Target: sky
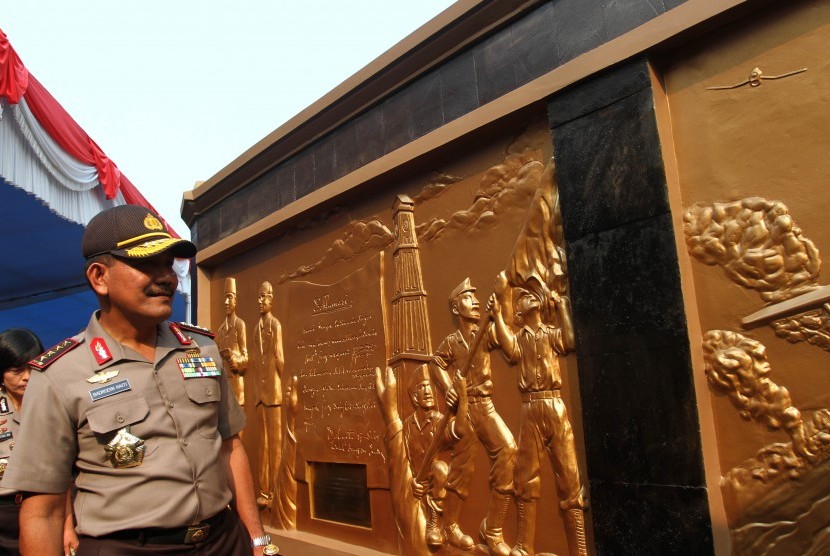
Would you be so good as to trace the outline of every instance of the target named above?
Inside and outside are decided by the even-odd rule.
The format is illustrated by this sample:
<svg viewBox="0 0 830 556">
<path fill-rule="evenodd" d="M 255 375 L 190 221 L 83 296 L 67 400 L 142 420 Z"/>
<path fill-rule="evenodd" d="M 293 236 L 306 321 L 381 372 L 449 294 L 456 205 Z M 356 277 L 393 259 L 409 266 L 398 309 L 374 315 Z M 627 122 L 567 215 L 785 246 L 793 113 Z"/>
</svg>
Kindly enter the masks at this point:
<svg viewBox="0 0 830 556">
<path fill-rule="evenodd" d="M 0 26 L 30 72 L 41 82 L 181 236 L 190 237 L 189 229 L 179 216 L 183 192 L 210 178 L 250 147 L 351 76 L 452 4 L 451 0 L 240 0 L 234 3 L 215 0 L 143 0 L 139 2 L 104 0 L 2 0 Z"/>
</svg>

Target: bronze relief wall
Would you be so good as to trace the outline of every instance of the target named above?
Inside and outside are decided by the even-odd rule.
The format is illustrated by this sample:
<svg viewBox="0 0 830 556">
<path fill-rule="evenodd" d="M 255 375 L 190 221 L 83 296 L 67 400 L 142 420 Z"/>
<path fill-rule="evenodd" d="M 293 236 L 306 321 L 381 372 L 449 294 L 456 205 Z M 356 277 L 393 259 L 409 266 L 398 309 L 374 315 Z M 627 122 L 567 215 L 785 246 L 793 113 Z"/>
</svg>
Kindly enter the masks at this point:
<svg viewBox="0 0 830 556">
<path fill-rule="evenodd" d="M 830 310 L 827 280 L 821 273 L 821 254 L 830 249 L 830 233 L 825 214 L 829 112 L 827 108 L 828 62 L 823 53 L 830 38 L 830 10 L 824 2 L 800 2 L 795 9 L 773 8 L 690 45 L 666 70 L 666 80 L 683 202 L 682 230 L 689 255 L 702 340 L 702 369 L 710 388 L 723 497 L 734 554 L 823 554 L 829 550 L 827 513 L 830 508 L 830 392 L 827 372 L 828 322 Z"/>
<path fill-rule="evenodd" d="M 248 370 L 244 375 L 249 423 L 244 438 L 257 470 L 262 514 L 274 527 L 312 532 L 388 552 L 508 554 L 516 545 L 526 552 L 588 554 L 590 527 L 575 363 L 568 354 L 573 349 L 566 263 L 547 124 L 540 119 L 508 138 L 493 141 L 430 172 L 372 190 L 346 205 L 309 219 L 280 240 L 227 260 L 213 276 L 212 315 L 222 315 L 222 285 L 235 278 L 238 318 L 248 323 Z M 272 368 L 292 394 L 259 404 L 255 357 L 269 343 L 280 343 Z M 285 422 L 276 436 L 265 413 L 278 406 Z M 270 317 L 280 324 L 268 341 L 254 338 L 257 328 L 267 330 Z M 273 284 L 271 315 L 262 307 L 264 283 Z M 556 448 L 551 458 L 543 447 L 550 443 Z"/>
</svg>

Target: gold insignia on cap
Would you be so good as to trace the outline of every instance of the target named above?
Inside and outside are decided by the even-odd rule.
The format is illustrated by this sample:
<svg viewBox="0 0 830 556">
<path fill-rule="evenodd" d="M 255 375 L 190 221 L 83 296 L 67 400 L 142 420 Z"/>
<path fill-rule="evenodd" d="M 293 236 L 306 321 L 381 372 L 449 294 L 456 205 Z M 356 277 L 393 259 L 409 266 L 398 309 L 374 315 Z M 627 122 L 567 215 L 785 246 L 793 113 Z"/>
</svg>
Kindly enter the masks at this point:
<svg viewBox="0 0 830 556">
<path fill-rule="evenodd" d="M 163 230 L 164 227 L 160 220 L 150 213 L 148 213 L 144 220 L 144 225 L 146 229 L 153 230 Z"/>
</svg>

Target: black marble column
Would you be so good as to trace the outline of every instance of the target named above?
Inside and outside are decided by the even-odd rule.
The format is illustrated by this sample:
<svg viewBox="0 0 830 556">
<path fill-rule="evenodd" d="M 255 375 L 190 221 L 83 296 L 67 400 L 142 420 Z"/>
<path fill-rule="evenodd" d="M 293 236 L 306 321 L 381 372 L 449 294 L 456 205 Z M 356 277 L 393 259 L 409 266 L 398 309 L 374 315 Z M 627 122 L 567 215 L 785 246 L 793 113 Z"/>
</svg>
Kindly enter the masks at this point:
<svg viewBox="0 0 830 556">
<path fill-rule="evenodd" d="M 599 555 L 703 555 L 714 553 L 705 483 L 699 426 L 677 257 L 647 62 L 640 59 L 610 70 L 553 97 L 548 104 L 566 242 L 577 343 L 588 477 L 596 550 Z"/>
</svg>

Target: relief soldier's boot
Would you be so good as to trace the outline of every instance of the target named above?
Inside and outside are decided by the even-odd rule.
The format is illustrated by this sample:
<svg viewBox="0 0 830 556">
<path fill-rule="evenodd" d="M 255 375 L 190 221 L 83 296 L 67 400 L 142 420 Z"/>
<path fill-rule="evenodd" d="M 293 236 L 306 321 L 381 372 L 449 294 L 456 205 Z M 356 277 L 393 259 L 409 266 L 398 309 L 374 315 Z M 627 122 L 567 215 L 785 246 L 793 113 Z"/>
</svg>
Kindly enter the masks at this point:
<svg viewBox="0 0 830 556">
<path fill-rule="evenodd" d="M 577 508 L 568 510 L 566 516 L 566 533 L 569 549 L 569 554 L 575 556 L 588 556 L 586 534 L 585 536 L 584 513 L 582 509 Z"/>
<path fill-rule="evenodd" d="M 426 505 L 427 520 L 426 523 L 426 543 L 431 548 L 438 548 L 443 544 L 444 538 L 441 531 L 441 517 L 440 510 L 429 500 Z"/>
<path fill-rule="evenodd" d="M 510 496 L 493 491 L 490 497 L 487 516 L 481 523 L 480 532 L 480 536 L 483 542 L 485 542 L 491 554 L 497 556 L 508 556 L 510 553 L 510 548 L 504 541 L 502 530 L 504 521 L 510 501 Z"/>
<path fill-rule="evenodd" d="M 444 503 L 443 519 L 446 541 L 451 545 L 462 550 L 471 550 L 474 545 L 473 539 L 462 532 L 458 524 L 458 520 L 460 513 L 462 502 L 461 498 L 454 492 L 448 490 Z"/>
<path fill-rule="evenodd" d="M 518 534 L 517 543 L 511 551 L 509 556 L 530 556 L 534 555 L 535 527 L 537 504 L 537 500 L 518 500 Z"/>
</svg>

